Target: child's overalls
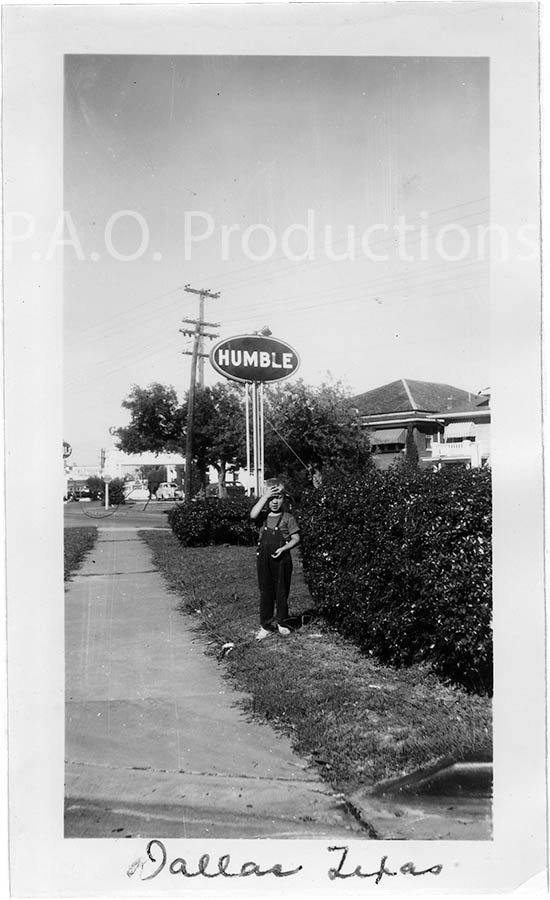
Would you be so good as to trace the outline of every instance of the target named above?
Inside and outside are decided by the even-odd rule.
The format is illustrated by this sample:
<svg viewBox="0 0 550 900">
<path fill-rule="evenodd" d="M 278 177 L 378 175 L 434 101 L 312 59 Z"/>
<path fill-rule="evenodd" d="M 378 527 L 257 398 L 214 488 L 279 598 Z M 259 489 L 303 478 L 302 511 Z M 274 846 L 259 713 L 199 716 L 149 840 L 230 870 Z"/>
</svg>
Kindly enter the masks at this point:
<svg viewBox="0 0 550 900">
<path fill-rule="evenodd" d="M 276 525 L 268 528 L 267 519 L 262 529 L 257 552 L 257 570 L 260 593 L 260 625 L 267 630 L 275 630 L 277 625 L 283 625 L 288 617 L 288 603 L 293 565 L 290 552 L 286 551 L 274 560 L 272 554 L 287 541 L 280 527 L 284 513 L 281 513 Z"/>
</svg>

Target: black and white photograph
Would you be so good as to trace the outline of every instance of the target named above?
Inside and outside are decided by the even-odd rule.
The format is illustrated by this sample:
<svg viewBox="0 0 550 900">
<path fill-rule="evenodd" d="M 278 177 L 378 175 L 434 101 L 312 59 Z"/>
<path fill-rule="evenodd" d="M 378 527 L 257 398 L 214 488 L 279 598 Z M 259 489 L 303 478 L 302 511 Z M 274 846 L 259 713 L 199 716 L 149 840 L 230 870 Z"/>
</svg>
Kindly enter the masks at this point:
<svg viewBox="0 0 550 900">
<path fill-rule="evenodd" d="M 356 896 L 369 889 L 430 894 L 546 890 L 547 820 L 539 144 L 539 10 L 536 3 L 232 4 L 8 7 L 4 11 L 4 288 L 10 879 L 13 896 L 273 896 Z"/>
</svg>

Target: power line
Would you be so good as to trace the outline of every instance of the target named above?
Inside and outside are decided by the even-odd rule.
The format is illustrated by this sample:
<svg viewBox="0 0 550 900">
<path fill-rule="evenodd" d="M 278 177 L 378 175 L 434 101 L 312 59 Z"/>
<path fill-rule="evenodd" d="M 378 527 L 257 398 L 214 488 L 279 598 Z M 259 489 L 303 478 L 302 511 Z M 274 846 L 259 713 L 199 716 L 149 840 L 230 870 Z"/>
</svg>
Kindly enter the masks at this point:
<svg viewBox="0 0 550 900">
<path fill-rule="evenodd" d="M 272 429 L 284 443 L 287 447 L 299 461 L 305 469 L 309 471 L 309 467 L 307 465 L 295 451 L 284 437 L 273 424 L 264 414 L 264 419 Z"/>
<path fill-rule="evenodd" d="M 99 338 L 102 338 L 105 326 L 113 322 L 118 319 L 123 318 L 122 327 L 128 328 L 128 317 L 132 315 L 134 311 L 171 295 L 182 288 L 181 284 L 167 291 L 159 294 L 158 294 L 132 306 L 130 309 L 120 311 L 110 316 L 103 317 L 98 321 L 79 330 L 79 340 L 95 329 L 99 329 L 102 333 Z M 158 315 L 158 308 L 151 312 L 156 316 Z"/>
<path fill-rule="evenodd" d="M 442 263 L 436 266 L 430 265 L 425 272 L 408 271 L 403 273 L 387 274 L 366 282 L 365 280 L 346 283 L 331 289 L 325 294 L 325 300 L 307 307 L 294 306 L 293 311 L 327 306 L 332 302 L 345 302 L 353 297 L 348 296 L 340 297 L 335 296 L 336 292 L 346 291 L 351 288 L 363 289 L 367 286 L 371 293 L 378 295 L 386 293 L 395 293 L 391 286 L 395 283 L 414 288 L 434 283 L 442 278 L 443 273 L 431 281 L 423 280 L 414 282 L 412 279 L 422 275 L 427 276 L 445 268 L 444 281 L 448 281 L 455 273 L 461 277 L 469 267 L 482 265 L 481 261 L 473 260 L 464 261 Z M 264 308 L 260 306 L 250 307 L 242 307 L 243 315 L 239 309 L 233 311 L 232 317 L 227 322 L 239 321 L 245 318 L 254 318 Z M 300 300 L 320 293 L 318 288 L 299 295 L 294 294 L 272 299 L 270 304 L 280 304 L 294 300 Z M 373 291 L 372 289 L 381 285 L 381 289 Z M 360 295 L 355 299 L 361 299 Z M 248 316 L 244 314 L 246 309 Z"/>
</svg>

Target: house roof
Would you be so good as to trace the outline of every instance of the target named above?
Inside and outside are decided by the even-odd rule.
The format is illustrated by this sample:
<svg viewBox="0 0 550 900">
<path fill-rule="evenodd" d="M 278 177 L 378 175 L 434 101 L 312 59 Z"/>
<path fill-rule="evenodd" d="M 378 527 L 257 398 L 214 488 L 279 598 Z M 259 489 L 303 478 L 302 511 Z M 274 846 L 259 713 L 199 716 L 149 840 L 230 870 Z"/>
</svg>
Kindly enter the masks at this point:
<svg viewBox="0 0 550 900">
<path fill-rule="evenodd" d="M 352 402 L 362 416 L 410 412 L 423 412 L 438 413 L 474 410 L 479 406 L 487 403 L 487 396 L 472 393 L 451 385 L 404 379 L 400 379 L 393 382 L 355 396 Z"/>
</svg>

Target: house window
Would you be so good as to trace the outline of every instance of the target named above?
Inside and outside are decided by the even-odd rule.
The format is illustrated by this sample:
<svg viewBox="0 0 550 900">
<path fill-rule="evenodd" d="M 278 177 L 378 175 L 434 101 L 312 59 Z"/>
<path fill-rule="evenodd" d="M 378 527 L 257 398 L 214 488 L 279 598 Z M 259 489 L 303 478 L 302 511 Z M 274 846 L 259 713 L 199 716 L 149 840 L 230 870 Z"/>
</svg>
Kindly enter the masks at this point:
<svg viewBox="0 0 550 900">
<path fill-rule="evenodd" d="M 396 444 L 382 444 L 378 445 L 373 445 L 373 449 L 374 449 L 376 453 L 384 454 L 385 453 L 397 453 L 401 452 L 404 448 L 402 445 Z"/>
</svg>

